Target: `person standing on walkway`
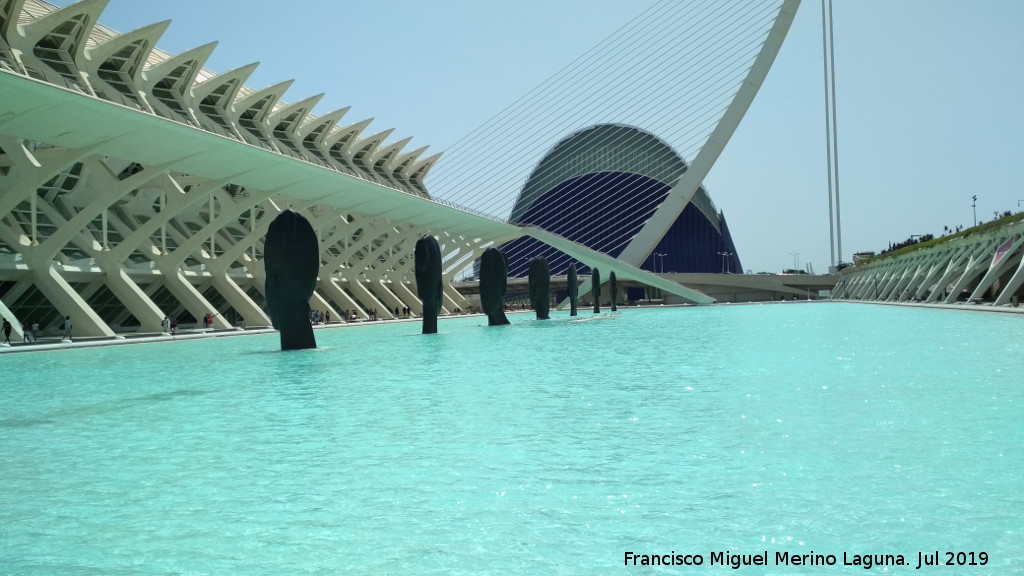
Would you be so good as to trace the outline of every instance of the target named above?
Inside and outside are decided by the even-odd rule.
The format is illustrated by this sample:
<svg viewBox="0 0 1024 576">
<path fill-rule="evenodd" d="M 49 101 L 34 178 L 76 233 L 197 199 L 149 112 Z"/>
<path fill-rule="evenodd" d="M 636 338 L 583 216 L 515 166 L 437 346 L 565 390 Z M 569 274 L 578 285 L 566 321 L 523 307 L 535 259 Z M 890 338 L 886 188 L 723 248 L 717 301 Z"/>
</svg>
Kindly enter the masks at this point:
<svg viewBox="0 0 1024 576">
<path fill-rule="evenodd" d="M 9 345 L 11 344 L 10 339 L 10 335 L 13 327 L 11 323 L 4 317 L 2 327 L 5 337 L 5 343 Z"/>
<path fill-rule="evenodd" d="M 32 339 L 34 343 L 38 342 L 39 322 L 32 322 L 31 329 Z"/>
<path fill-rule="evenodd" d="M 64 331 L 63 339 L 70 341 L 72 338 L 72 323 L 70 319 L 70 316 L 66 316 L 65 321 L 63 325 Z"/>
<path fill-rule="evenodd" d="M 162 331 L 169 334 L 170 332 L 170 328 L 171 324 L 169 318 L 165 315 L 162 321 Z"/>
</svg>

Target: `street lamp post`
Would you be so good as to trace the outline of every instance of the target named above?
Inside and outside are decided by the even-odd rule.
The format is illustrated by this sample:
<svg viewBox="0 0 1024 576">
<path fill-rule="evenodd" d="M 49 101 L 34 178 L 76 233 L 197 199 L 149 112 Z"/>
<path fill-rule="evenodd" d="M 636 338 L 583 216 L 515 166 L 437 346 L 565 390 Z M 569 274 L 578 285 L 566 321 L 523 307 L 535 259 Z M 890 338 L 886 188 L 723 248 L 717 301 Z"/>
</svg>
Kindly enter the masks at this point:
<svg viewBox="0 0 1024 576">
<path fill-rule="evenodd" d="M 658 262 L 657 258 L 661 258 L 661 267 L 660 273 L 664 273 L 664 257 L 668 254 L 664 253 L 652 252 L 651 255 L 653 259 L 653 268 L 655 273 L 659 273 L 658 266 Z"/>
<path fill-rule="evenodd" d="M 721 251 L 717 254 L 722 255 L 722 274 L 726 273 L 727 267 L 727 259 L 735 254 L 731 252 Z M 731 273 L 731 266 L 729 266 L 729 270 Z"/>
<path fill-rule="evenodd" d="M 661 264 L 660 269 L 661 267 L 661 273 L 664 273 L 664 257 L 667 256 L 667 253 L 658 253 L 657 255 L 659 256 L 661 260 Z"/>
<path fill-rule="evenodd" d="M 972 206 L 974 217 L 974 226 L 977 226 L 976 205 L 977 195 L 973 195 L 972 198 Z"/>
<path fill-rule="evenodd" d="M 658 273 L 658 258 L 661 257 L 661 270 L 663 274 L 664 268 L 664 256 L 668 255 L 665 253 L 652 252 L 651 256 L 653 260 L 652 266 L 654 273 Z M 656 288 L 652 287 L 650 297 L 654 299 Z M 658 296 L 661 297 L 660 290 Z"/>
</svg>

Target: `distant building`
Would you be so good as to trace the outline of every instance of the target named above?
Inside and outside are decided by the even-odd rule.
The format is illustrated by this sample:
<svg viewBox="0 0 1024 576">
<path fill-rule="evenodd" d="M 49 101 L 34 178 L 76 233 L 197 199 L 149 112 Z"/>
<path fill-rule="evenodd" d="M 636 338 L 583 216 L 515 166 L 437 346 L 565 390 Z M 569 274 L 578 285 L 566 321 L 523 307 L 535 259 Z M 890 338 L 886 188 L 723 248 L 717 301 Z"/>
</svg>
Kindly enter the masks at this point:
<svg viewBox="0 0 1024 576">
<path fill-rule="evenodd" d="M 687 167 L 686 162 L 663 140 L 639 128 L 616 124 L 600 124 L 576 132 L 556 144 L 537 165 L 522 189 L 510 216 L 511 223 L 540 227 L 616 258 L 648 220 Z M 648 255 L 640 268 L 657 273 L 668 272 L 742 273 L 742 266 L 723 214 L 718 211 L 702 185 L 659 243 Z M 511 277 L 527 277 L 529 259 L 542 255 L 547 259 L 553 275 L 564 275 L 571 261 L 570 257 L 532 238 L 524 237 L 503 245 Z M 577 262 L 580 273 L 589 273 L 589 269 Z"/>
<path fill-rule="evenodd" d="M 866 251 L 853 254 L 853 264 L 856 265 L 875 256 L 875 252 L 871 251 Z"/>
</svg>

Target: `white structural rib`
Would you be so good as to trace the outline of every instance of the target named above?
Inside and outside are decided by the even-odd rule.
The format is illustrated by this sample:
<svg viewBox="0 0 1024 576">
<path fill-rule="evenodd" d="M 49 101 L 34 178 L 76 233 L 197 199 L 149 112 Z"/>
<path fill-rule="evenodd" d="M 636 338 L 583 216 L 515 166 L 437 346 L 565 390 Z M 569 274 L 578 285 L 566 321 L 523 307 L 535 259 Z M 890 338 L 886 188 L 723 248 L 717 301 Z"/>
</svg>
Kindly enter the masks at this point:
<svg viewBox="0 0 1024 576">
<path fill-rule="evenodd" d="M 760 51 L 736 95 L 692 163 L 673 185 L 665 199 L 658 207 L 642 228 L 617 257 L 625 263 L 638 267 L 645 261 L 686 207 L 708 174 L 749 108 L 775 60 L 800 5 L 800 0 L 785 0 L 780 8 L 779 13 Z M 580 295 L 592 290 L 591 282 L 587 277 L 580 286 Z M 566 299 L 558 307 L 563 308 L 569 303 Z"/>
<path fill-rule="evenodd" d="M 620 259 L 635 265 L 641 265 L 661 240 L 678 217 L 708 174 L 749 108 L 775 60 L 800 5 L 800 0 L 785 0 L 773 25 L 759 53 L 740 88 L 723 116 L 696 157 L 684 173 L 673 185 L 668 195 L 641 230 L 619 255 Z"/>
<path fill-rule="evenodd" d="M 1020 286 L 1024 285 L 1024 219 L 1005 218 L 1002 225 L 980 231 L 970 230 L 937 244 L 903 250 L 846 268 L 841 273 L 842 278 L 832 297 L 840 299 L 957 304 L 982 304 L 998 309 L 1012 304 Z"/>
</svg>

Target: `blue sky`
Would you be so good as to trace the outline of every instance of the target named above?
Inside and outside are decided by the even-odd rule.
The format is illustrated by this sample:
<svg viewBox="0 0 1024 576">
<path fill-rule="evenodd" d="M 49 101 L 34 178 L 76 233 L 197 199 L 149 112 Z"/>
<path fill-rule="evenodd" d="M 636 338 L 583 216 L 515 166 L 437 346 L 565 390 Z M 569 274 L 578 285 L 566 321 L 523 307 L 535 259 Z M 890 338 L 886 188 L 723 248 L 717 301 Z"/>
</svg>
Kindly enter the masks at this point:
<svg viewBox="0 0 1024 576">
<path fill-rule="evenodd" d="M 572 0 L 499 2 L 461 0 L 380 2 L 224 0 L 111 0 L 100 23 L 121 32 L 164 19 L 173 20 L 158 47 L 174 54 L 214 40 L 220 43 L 206 67 L 219 73 L 258 60 L 261 65 L 247 83 L 255 89 L 293 78 L 286 102 L 324 92 L 317 114 L 351 105 L 346 121 L 375 117 L 371 132 L 395 127 L 394 140 L 413 136 L 412 146 L 430 145 L 431 153 L 445 149 L 649 6 L 651 1 Z M 1024 209 L 1024 119 L 1021 97 L 1024 92 L 1024 1 L 984 0 L 967 4 L 950 0 L 834 0 L 843 257 L 848 261 L 853 251 L 880 250 L 913 234 L 942 233 L 943 226 L 972 225 L 971 195 L 977 194 L 977 220 L 991 220 L 995 211 Z M 724 211 L 744 266 L 747 270 L 776 272 L 810 262 L 817 273 L 826 271 L 830 260 L 825 148 L 820 1 L 804 1 L 775 65 L 748 114 L 705 183 L 717 206 Z"/>
</svg>

